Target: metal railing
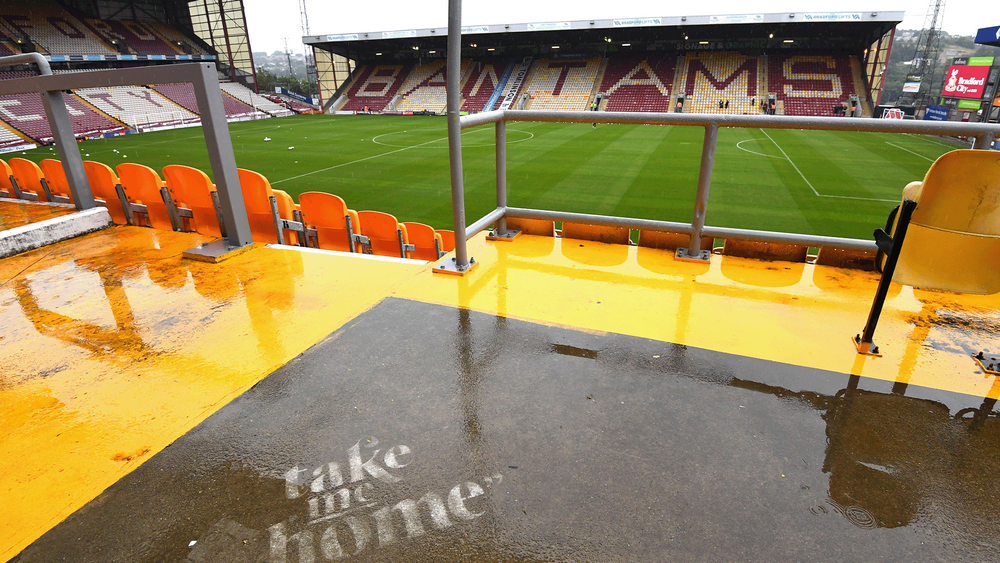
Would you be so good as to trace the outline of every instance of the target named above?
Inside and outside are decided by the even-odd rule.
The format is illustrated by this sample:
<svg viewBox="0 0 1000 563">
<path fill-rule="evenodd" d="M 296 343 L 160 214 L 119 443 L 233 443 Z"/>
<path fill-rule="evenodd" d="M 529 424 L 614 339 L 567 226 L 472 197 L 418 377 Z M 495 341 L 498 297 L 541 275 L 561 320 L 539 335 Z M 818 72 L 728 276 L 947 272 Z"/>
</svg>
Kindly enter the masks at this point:
<svg viewBox="0 0 1000 563">
<path fill-rule="evenodd" d="M 466 253 L 457 251 L 470 238 L 490 225 L 495 225 L 494 236 L 507 236 L 506 217 L 552 220 L 673 232 L 689 235 L 689 246 L 677 250 L 680 258 L 707 258 L 706 251 L 701 251 L 702 239 L 706 237 L 781 243 L 869 251 L 877 250 L 874 241 L 870 240 L 710 226 L 705 224 L 719 127 L 777 129 L 796 129 L 968 136 L 975 138 L 975 148 L 989 148 L 994 139 L 1000 137 L 1000 125 L 944 122 L 928 122 L 875 119 L 709 114 L 500 110 L 462 117 L 459 121 L 460 128 L 465 129 L 494 123 L 496 130 L 496 164 L 497 208 L 469 226 L 456 224 L 456 269 L 468 264 L 457 257 Z M 506 167 L 506 123 L 511 121 L 538 122 L 673 125 L 704 127 L 705 131 L 692 221 L 688 223 L 511 207 L 507 206 Z M 463 189 L 459 175 L 459 190 Z"/>
</svg>

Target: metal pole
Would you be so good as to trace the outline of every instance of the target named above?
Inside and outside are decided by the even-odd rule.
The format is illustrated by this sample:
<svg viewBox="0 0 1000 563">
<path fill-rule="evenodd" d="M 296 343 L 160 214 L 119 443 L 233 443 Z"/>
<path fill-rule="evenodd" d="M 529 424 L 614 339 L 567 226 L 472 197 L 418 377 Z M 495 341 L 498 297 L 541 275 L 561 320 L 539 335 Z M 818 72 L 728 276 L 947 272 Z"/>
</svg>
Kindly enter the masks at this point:
<svg viewBox="0 0 1000 563">
<path fill-rule="evenodd" d="M 95 207 L 96 203 L 87 178 L 82 159 L 72 126 L 71 120 L 61 91 L 47 91 L 42 96 L 43 104 L 66 177 L 69 189 L 76 208 L 81 211 Z"/>
<path fill-rule="evenodd" d="M 706 125 L 704 138 L 696 200 L 692 222 L 693 228 L 688 249 L 688 256 L 692 258 L 700 256 L 702 241 L 702 234 L 705 224 L 714 158 L 718 132 L 718 123 L 713 121 Z"/>
<path fill-rule="evenodd" d="M 463 174 L 460 118 L 461 96 L 459 84 L 461 72 L 461 0 L 449 0 L 449 9 L 447 65 L 447 105 L 449 150 L 455 242 L 455 265 L 459 273 L 469 268 L 469 260 L 466 241 Z"/>
<path fill-rule="evenodd" d="M 507 203 L 506 159 L 506 121 L 498 121 L 495 126 L 496 171 L 496 184 L 497 208 L 506 208 Z M 496 233 L 500 236 L 504 236 L 507 230 L 506 225 L 506 219 L 505 216 L 498 219 L 496 225 Z"/>
</svg>

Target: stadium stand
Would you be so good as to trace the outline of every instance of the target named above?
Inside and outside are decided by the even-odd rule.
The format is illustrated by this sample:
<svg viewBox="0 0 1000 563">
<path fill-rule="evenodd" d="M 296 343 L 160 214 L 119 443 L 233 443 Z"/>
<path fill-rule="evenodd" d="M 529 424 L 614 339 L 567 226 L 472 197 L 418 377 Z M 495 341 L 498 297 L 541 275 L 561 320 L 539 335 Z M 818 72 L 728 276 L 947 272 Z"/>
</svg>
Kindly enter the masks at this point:
<svg viewBox="0 0 1000 563">
<path fill-rule="evenodd" d="M 690 113 L 722 113 L 735 114 L 758 113 L 756 102 L 760 99 L 758 91 L 758 57 L 746 57 L 737 52 L 717 52 L 691 53 L 686 55 L 685 96 L 689 101 Z M 723 103 L 720 108 L 720 99 Z"/>
<path fill-rule="evenodd" d="M 0 153 L 19 149 L 27 145 L 26 141 L 14 132 L 4 127 L 0 126 Z M 33 147 L 35 145 L 29 145 Z"/>
<path fill-rule="evenodd" d="M 135 54 L 153 55 L 182 54 L 182 50 L 161 37 L 147 24 L 138 21 L 126 20 L 108 21 L 88 18 L 83 21 L 103 39 L 108 43 L 117 42 L 125 43 Z"/>
<path fill-rule="evenodd" d="M 268 98 L 267 99 L 279 105 L 287 108 L 297 113 L 308 112 L 313 112 L 318 109 L 315 107 L 299 101 L 293 98 L 276 94 L 272 94 L 265 97 Z"/>
<path fill-rule="evenodd" d="M 279 117 L 294 115 L 292 111 L 271 101 L 265 97 L 258 94 L 241 84 L 233 82 L 224 82 L 219 85 L 224 93 L 254 109 L 264 113 Z"/>
<path fill-rule="evenodd" d="M 91 55 L 106 54 L 114 51 L 84 24 L 52 0 L 38 0 L 31 3 L 29 9 L 22 3 L 9 0 L 5 0 L 0 3 L 0 18 L 11 28 L 23 37 L 31 39 L 40 50 L 47 54 L 74 55 L 86 54 Z"/>
<path fill-rule="evenodd" d="M 486 104 L 500 85 L 500 81 L 510 63 L 506 58 L 497 57 L 473 61 L 469 66 L 469 73 L 462 90 L 462 96 L 464 101 L 463 110 L 473 112 L 483 111 Z"/>
<path fill-rule="evenodd" d="M 402 99 L 396 104 L 395 109 L 399 111 L 432 111 L 438 113 L 445 113 L 447 101 L 446 84 L 447 71 L 445 67 L 445 59 L 439 59 L 432 63 L 416 66 L 400 87 Z M 471 65 L 471 60 L 463 59 L 461 67 L 461 74 L 465 79 Z"/>
<path fill-rule="evenodd" d="M 783 103 L 785 115 L 812 116 L 831 116 L 835 107 L 847 103 L 851 95 L 856 95 L 849 56 L 818 55 L 812 54 L 777 54 L 768 57 L 768 72 L 769 89 L 777 95 L 777 99 Z"/>
<path fill-rule="evenodd" d="M 627 55 L 611 56 L 599 91 L 608 99 L 605 111 L 667 112 L 671 110 L 670 104 L 671 86 L 675 71 L 676 57 L 672 56 Z"/>
<path fill-rule="evenodd" d="M 79 96 L 102 111 L 137 129 L 166 127 L 200 122 L 200 118 L 192 112 L 160 95 L 152 89 L 135 86 L 126 87 L 81 89 L 76 91 Z"/>
<path fill-rule="evenodd" d="M 194 113 L 200 115 L 200 111 L 197 102 L 193 85 L 189 83 L 164 84 L 150 85 L 152 89 L 167 98 Z M 225 95 L 221 96 L 228 120 L 234 121 L 259 117 L 261 112 L 230 96 Z"/>
<path fill-rule="evenodd" d="M 169 24 L 157 22 L 143 22 L 146 26 L 150 28 L 172 45 L 179 46 L 182 51 L 198 54 L 209 54 L 184 34 Z"/>
<path fill-rule="evenodd" d="M 33 93 L 25 93 L 0 96 L 0 117 L 9 125 L 35 140 L 44 143 L 52 142 L 53 137 L 45 113 L 40 96 Z M 64 93 L 63 97 L 72 121 L 74 131 L 77 138 L 83 138 L 128 131 L 126 127 L 95 111 L 75 96 Z"/>
<path fill-rule="evenodd" d="M 578 111 L 589 109 L 590 98 L 601 62 L 600 57 L 586 60 L 563 60 L 541 59 L 534 64 L 526 81 L 525 91 L 532 97 L 528 109 Z"/>
<path fill-rule="evenodd" d="M 360 69 L 354 82 L 349 89 L 347 94 L 348 100 L 341 109 L 345 111 L 361 111 L 366 107 L 373 111 L 381 111 L 392 101 L 403 82 L 410 73 L 413 65 L 407 64 L 401 65 L 368 65 Z"/>
</svg>

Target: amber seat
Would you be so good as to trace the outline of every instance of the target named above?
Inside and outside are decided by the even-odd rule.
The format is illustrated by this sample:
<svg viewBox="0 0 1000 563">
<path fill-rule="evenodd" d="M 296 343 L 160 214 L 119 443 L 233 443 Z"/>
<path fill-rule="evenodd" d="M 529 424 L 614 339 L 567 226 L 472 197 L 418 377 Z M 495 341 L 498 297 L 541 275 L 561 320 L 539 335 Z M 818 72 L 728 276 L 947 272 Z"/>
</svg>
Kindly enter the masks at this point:
<svg viewBox="0 0 1000 563">
<path fill-rule="evenodd" d="M 14 158 L 10 160 L 10 167 L 14 178 L 22 194 L 22 199 L 34 200 L 44 202 L 50 201 L 47 196 L 47 184 L 42 171 L 37 164 L 29 160 L 20 158 Z"/>
<path fill-rule="evenodd" d="M 553 221 L 537 219 L 506 217 L 506 227 L 511 230 L 519 230 L 522 234 L 555 237 L 555 225 Z"/>
<path fill-rule="evenodd" d="M 180 165 L 169 165 L 163 168 L 163 172 L 167 187 L 176 205 L 180 208 L 190 209 L 192 215 L 190 228 L 198 233 L 215 237 L 222 237 L 216 204 L 213 195 L 216 189 L 210 178 L 202 171 L 191 167 Z"/>
<path fill-rule="evenodd" d="M 262 175 L 256 172 L 244 169 L 238 169 L 238 173 L 244 201 L 253 240 L 257 242 L 274 244 L 278 242 L 277 229 L 271 204 L 271 200 L 276 199 L 269 181 Z"/>
<path fill-rule="evenodd" d="M 108 210 L 114 223 L 121 225 L 129 223 L 126 212 L 123 208 L 118 189 L 124 189 L 120 187 L 120 181 L 114 170 L 105 164 L 93 161 L 84 161 L 83 165 L 95 200 L 103 204 Z"/>
<path fill-rule="evenodd" d="M 454 231 L 450 230 L 437 230 L 436 233 L 441 236 L 442 246 L 441 250 L 445 252 L 450 252 L 454 250 L 455 246 L 455 235 Z"/>
<path fill-rule="evenodd" d="M 127 200 L 131 203 L 144 205 L 147 210 L 140 226 L 148 226 L 156 229 L 169 231 L 174 229 L 169 214 L 161 192 L 164 183 L 156 171 L 149 167 L 140 164 L 130 163 L 122 163 L 116 169 Z"/>
<path fill-rule="evenodd" d="M 15 181 L 13 177 L 13 173 L 6 161 L 0 159 L 0 197 L 3 197 L 15 199 L 19 198 L 18 190 L 14 188 Z"/>
<path fill-rule="evenodd" d="M 410 254 L 413 259 L 433 261 L 438 259 L 443 248 L 442 237 L 435 232 L 433 228 L 425 224 L 409 222 L 402 223 L 406 228 L 410 243 L 415 246 L 415 250 Z"/>
<path fill-rule="evenodd" d="M 567 222 L 563 222 L 562 238 L 589 240 L 612 244 L 622 244 L 626 245 L 630 243 L 630 229 L 626 227 L 609 226 Z"/>
<path fill-rule="evenodd" d="M 73 203 L 66 175 L 61 161 L 53 159 L 44 159 L 39 164 L 45 178 L 54 201 L 65 203 Z"/>
<path fill-rule="evenodd" d="M 638 236 L 638 246 L 672 251 L 678 248 L 688 248 L 690 240 L 690 235 L 682 233 L 664 231 L 646 230 L 640 229 Z M 701 249 L 711 251 L 713 248 L 714 239 L 710 237 L 703 237 L 701 240 Z"/>
<path fill-rule="evenodd" d="M 764 260 L 774 260 L 798 263 L 804 263 L 808 252 L 808 246 L 767 242 L 726 239 L 723 248 L 723 255 Z"/>
<path fill-rule="evenodd" d="M 378 255 L 409 258 L 411 253 L 405 249 L 410 245 L 406 227 L 397 221 L 395 217 L 389 214 L 376 211 L 362 211 L 357 214 L 361 223 L 360 227 L 361 235 L 369 237 L 372 253 Z"/>
<path fill-rule="evenodd" d="M 343 199 L 336 195 L 320 192 L 305 192 L 298 197 L 304 220 L 312 228 L 316 230 L 318 248 L 349 252 L 361 252 L 360 246 L 354 242 L 355 236 L 361 234 L 361 224 L 358 213 L 353 210 L 348 209 Z"/>
</svg>

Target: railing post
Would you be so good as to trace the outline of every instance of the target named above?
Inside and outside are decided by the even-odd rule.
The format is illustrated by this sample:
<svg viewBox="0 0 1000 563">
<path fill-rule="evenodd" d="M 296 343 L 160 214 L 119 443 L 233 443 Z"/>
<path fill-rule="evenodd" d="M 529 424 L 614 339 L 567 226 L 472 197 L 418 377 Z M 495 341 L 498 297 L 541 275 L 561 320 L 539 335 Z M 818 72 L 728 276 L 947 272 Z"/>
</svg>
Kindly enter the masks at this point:
<svg viewBox="0 0 1000 563">
<path fill-rule="evenodd" d="M 500 119 L 495 126 L 496 173 L 496 184 L 497 208 L 506 208 L 507 204 L 507 196 L 506 189 L 507 185 L 506 174 L 506 122 Z M 501 237 L 505 236 L 507 231 L 506 226 L 506 219 L 505 216 L 497 220 L 495 230 L 495 234 Z"/>
<path fill-rule="evenodd" d="M 692 231 L 687 249 L 679 248 L 676 255 L 678 259 L 705 261 L 709 260 L 710 252 L 701 250 L 702 240 L 702 234 L 704 229 L 707 210 L 713 165 L 718 133 L 718 125 L 717 121 L 711 121 L 705 127 L 705 131 L 696 199 L 692 222 Z"/>
<path fill-rule="evenodd" d="M 990 150 L 992 144 L 995 139 L 994 135 L 989 132 L 980 135 L 975 137 L 975 142 L 973 148 L 981 150 Z"/>
<path fill-rule="evenodd" d="M 437 272 L 463 275 L 476 263 L 468 256 L 466 234 L 460 117 L 461 99 L 460 83 L 461 71 L 461 0 L 449 0 L 448 30 L 446 78 L 447 104 L 447 122 L 455 243 L 455 257 L 440 263 L 433 270 Z"/>
</svg>

